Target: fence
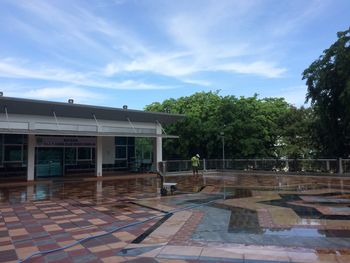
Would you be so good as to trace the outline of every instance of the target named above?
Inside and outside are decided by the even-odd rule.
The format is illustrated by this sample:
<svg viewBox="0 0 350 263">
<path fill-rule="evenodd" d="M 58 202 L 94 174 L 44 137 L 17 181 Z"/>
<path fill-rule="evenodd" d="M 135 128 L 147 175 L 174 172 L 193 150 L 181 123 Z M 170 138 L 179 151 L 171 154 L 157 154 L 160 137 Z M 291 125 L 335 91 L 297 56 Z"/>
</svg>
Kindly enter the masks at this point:
<svg viewBox="0 0 350 263">
<path fill-rule="evenodd" d="M 227 170 L 250 171 L 269 171 L 278 172 L 319 173 L 342 174 L 350 174 L 350 159 L 344 159 L 341 158 L 337 159 L 224 159 L 226 160 L 218 159 L 204 159 L 200 161 L 200 170 Z M 178 172 L 189 172 L 192 168 L 190 160 L 172 160 L 170 161 L 164 161 L 159 163 L 159 168 L 164 174 Z"/>
</svg>

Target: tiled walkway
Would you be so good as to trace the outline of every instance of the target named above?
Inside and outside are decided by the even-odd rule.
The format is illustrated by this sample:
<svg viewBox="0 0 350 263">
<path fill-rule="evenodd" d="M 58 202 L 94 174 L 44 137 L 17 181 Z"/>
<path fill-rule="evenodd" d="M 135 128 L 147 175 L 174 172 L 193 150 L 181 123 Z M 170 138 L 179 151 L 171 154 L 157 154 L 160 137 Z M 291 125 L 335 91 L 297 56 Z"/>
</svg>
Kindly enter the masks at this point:
<svg viewBox="0 0 350 263">
<path fill-rule="evenodd" d="M 228 175 L 224 177 L 216 174 L 198 178 L 189 176 L 167 177 L 166 182 L 177 182 L 179 190 L 177 195 L 165 197 L 158 196 L 157 189 L 159 183 L 155 177 L 105 181 L 40 183 L 35 185 L 12 187 L 0 187 L 0 262 L 16 262 L 35 252 L 61 247 L 88 236 L 105 233 L 114 228 L 134 222 L 140 222 L 155 215 L 160 218 L 101 237 L 87 241 L 62 251 L 32 258 L 26 262 L 245 262 L 256 263 L 271 262 L 350 262 L 350 179 L 341 179 L 302 177 L 251 176 L 246 175 L 238 176 Z M 189 206 L 194 206 L 207 202 L 205 206 L 172 214 L 166 212 Z"/>
</svg>

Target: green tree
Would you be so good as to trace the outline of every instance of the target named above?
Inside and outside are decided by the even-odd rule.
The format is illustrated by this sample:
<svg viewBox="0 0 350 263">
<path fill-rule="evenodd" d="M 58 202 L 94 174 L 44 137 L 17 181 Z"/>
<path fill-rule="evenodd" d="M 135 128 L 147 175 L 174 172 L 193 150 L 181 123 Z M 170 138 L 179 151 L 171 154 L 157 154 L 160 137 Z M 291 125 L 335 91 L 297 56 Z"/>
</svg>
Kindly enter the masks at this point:
<svg viewBox="0 0 350 263">
<path fill-rule="evenodd" d="M 224 131 L 226 158 L 257 157 L 304 156 L 307 147 L 306 138 L 309 137 L 305 134 L 308 130 L 303 126 L 306 109 L 298 110 L 290 105 L 282 98 L 270 98 L 258 99 L 258 96 L 237 98 L 233 96 L 220 96 L 218 92 L 200 92 L 187 97 L 166 100 L 162 103 L 156 102 L 146 107 L 146 110 L 151 111 L 167 112 L 185 114 L 186 118 L 182 121 L 165 127 L 167 133 L 179 135 L 180 139 L 168 139 L 164 141 L 164 159 L 183 159 L 197 153 L 206 158 L 221 158 L 222 148 L 220 133 Z M 295 123 L 300 123 L 300 127 Z"/>
<path fill-rule="evenodd" d="M 174 99 L 167 99 L 162 103 L 156 102 L 145 107 L 147 111 L 169 112 L 174 113 L 185 114 L 186 118 L 182 121 L 176 123 L 165 127 L 168 134 L 175 134 L 181 137 L 178 139 L 168 139 L 164 141 L 164 159 L 168 159 L 187 158 L 195 153 L 199 153 L 203 156 L 208 156 L 208 147 L 207 143 L 212 141 L 213 120 L 216 116 L 215 110 L 220 101 L 220 97 L 217 92 L 200 92 L 188 97 L 182 97 L 176 100 Z"/>
<path fill-rule="evenodd" d="M 313 121 L 313 116 L 314 116 L 312 108 L 305 108 L 303 107 L 297 108 L 293 106 L 290 106 L 289 110 L 281 117 L 280 124 L 281 129 L 280 129 L 276 146 L 276 150 L 277 156 L 281 157 L 296 158 L 309 158 L 313 157 L 314 151 L 314 147 L 312 142 L 311 133 L 311 129 Z"/>
<path fill-rule="evenodd" d="M 315 121 L 313 124 L 313 137 L 318 146 L 319 153 L 324 156 L 347 157 L 350 153 L 350 60 L 350 29 L 337 33 L 338 38 L 336 42 L 323 52 L 324 53 L 303 72 L 303 79 L 306 79 L 306 83 L 308 87 L 307 100 L 310 101 L 315 113 Z"/>
</svg>

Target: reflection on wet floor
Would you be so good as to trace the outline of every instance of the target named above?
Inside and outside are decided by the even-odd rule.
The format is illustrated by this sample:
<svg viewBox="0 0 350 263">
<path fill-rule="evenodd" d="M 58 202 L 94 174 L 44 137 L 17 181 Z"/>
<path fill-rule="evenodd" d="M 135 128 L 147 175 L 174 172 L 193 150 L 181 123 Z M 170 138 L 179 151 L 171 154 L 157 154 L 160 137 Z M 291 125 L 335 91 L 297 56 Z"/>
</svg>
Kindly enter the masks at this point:
<svg viewBox="0 0 350 263">
<path fill-rule="evenodd" d="M 114 197 L 112 196 L 121 197 L 139 196 L 146 197 L 157 196 L 157 186 L 158 180 L 154 177 L 150 178 L 140 178 L 127 180 L 105 181 L 101 181 L 83 182 L 85 181 L 73 182 L 69 181 L 37 183 L 33 185 L 9 187 L 8 186 L 2 187 L 0 185 L 0 202 L 20 203 L 23 202 L 55 199 L 86 198 L 97 200 L 101 197 Z"/>
<path fill-rule="evenodd" d="M 350 245 L 350 217 L 349 208 L 350 204 L 349 193 L 349 179 L 298 177 L 248 176 L 225 176 L 227 177 L 210 176 L 205 179 L 207 187 L 211 186 L 215 189 L 211 194 L 183 195 L 164 200 L 163 203 L 173 205 L 183 206 L 193 204 L 202 204 L 217 199 L 221 200 L 198 209 L 204 212 L 203 219 L 191 237 L 195 240 L 209 242 L 227 242 L 245 244 L 272 245 L 294 246 L 315 247 L 346 247 Z"/>
<path fill-rule="evenodd" d="M 195 178 L 191 176 L 167 176 L 164 181 L 177 183 L 178 192 L 162 198 L 159 193 L 160 181 L 155 177 L 99 181 L 62 181 L 42 182 L 26 186 L 0 187 L 0 207 L 1 211 L 0 222 L 1 234 L 7 236 L 17 255 L 9 252 L 5 254 L 13 261 L 21 256 L 22 240 L 31 240 L 28 244 L 32 251 L 43 248 L 42 242 L 61 242 L 59 235 L 65 234 L 68 238 L 61 241 L 75 240 L 85 234 L 107 230 L 113 227 L 136 221 L 141 221 L 153 215 L 160 215 L 160 219 L 116 234 L 110 238 L 95 241 L 83 248 L 88 250 L 94 260 L 111 254 L 98 254 L 100 249 L 113 250 L 114 257 L 134 256 L 161 250 L 165 245 L 186 247 L 191 246 L 204 247 L 234 245 L 273 246 L 286 248 L 331 249 L 349 252 L 350 242 L 350 178 L 287 176 L 221 174 L 215 173 Z M 187 207 L 200 204 L 205 205 L 190 211 L 184 211 L 179 214 L 164 214 L 164 212 L 183 207 Z M 183 253 L 181 249 L 175 253 Z"/>
</svg>

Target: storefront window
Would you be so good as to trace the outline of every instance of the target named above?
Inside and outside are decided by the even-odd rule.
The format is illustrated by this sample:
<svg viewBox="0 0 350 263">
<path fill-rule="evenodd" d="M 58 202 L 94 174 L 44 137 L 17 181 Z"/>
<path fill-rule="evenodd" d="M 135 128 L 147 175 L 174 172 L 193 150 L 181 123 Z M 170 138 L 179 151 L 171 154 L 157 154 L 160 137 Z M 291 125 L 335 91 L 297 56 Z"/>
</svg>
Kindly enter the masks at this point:
<svg viewBox="0 0 350 263">
<path fill-rule="evenodd" d="M 135 145 L 135 137 L 128 137 L 128 145 L 130 146 L 133 145 L 131 146 Z"/>
<path fill-rule="evenodd" d="M 0 163 L 2 166 L 3 156 L 3 136 L 4 135 L 0 134 Z"/>
<path fill-rule="evenodd" d="M 92 159 L 91 152 L 91 148 L 85 147 L 80 147 L 82 148 L 78 148 L 78 159 L 81 160 L 90 160 Z"/>
<path fill-rule="evenodd" d="M 115 137 L 115 144 L 118 145 L 127 145 L 127 137 Z"/>
<path fill-rule="evenodd" d="M 76 148 L 65 148 L 65 164 L 76 164 Z"/>
<path fill-rule="evenodd" d="M 26 136 L 19 134 L 5 134 L 4 137 L 4 144 L 22 144 L 26 143 Z"/>
<path fill-rule="evenodd" d="M 130 146 L 129 144 L 128 149 L 128 159 L 136 158 L 135 157 L 135 146 L 133 145 Z"/>
<path fill-rule="evenodd" d="M 4 150 L 5 156 L 4 161 L 14 162 L 18 162 L 22 161 L 22 146 L 12 145 L 6 145 L 4 146 Z"/>
<path fill-rule="evenodd" d="M 116 160 L 115 165 L 117 168 L 126 168 L 127 166 L 127 161 L 125 160 Z"/>
<path fill-rule="evenodd" d="M 28 152 L 27 145 L 23 145 L 23 150 L 22 148 L 23 154 L 23 164 L 25 164 L 26 166 L 28 158 L 27 155 Z"/>
<path fill-rule="evenodd" d="M 92 158 L 91 158 L 93 162 L 95 160 L 96 152 L 95 153 L 95 148 L 91 148 L 92 152 Z"/>
<path fill-rule="evenodd" d="M 116 146 L 116 159 L 125 159 L 127 158 L 126 151 L 126 146 Z"/>
</svg>

